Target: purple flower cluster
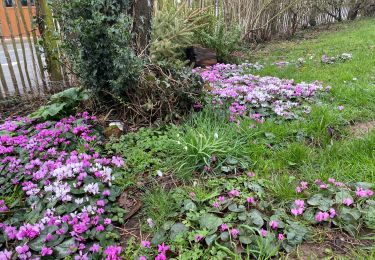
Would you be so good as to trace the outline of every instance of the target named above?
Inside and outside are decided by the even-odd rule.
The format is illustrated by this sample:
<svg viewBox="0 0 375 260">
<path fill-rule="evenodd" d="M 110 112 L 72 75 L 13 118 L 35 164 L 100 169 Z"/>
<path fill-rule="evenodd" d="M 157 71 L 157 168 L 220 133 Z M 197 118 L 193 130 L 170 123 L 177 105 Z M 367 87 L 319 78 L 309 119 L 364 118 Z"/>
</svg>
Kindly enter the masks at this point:
<svg viewBox="0 0 375 260">
<path fill-rule="evenodd" d="M 102 237 L 101 233 L 111 230 L 111 219 L 105 217 L 110 206 L 110 199 L 113 179 L 113 169 L 122 166 L 124 162 L 120 157 L 104 158 L 94 150 L 98 141 L 91 123 L 96 118 L 90 116 L 85 112 L 75 117 L 71 116 L 57 122 L 49 121 L 42 123 L 33 122 L 27 118 L 15 118 L 6 120 L 0 127 L 2 134 L 0 138 L 0 167 L 1 177 L 10 179 L 9 183 L 3 184 L 0 189 L 6 191 L 6 185 L 19 185 L 25 194 L 31 210 L 40 205 L 44 206 L 38 217 L 32 223 L 24 222 L 17 223 L 5 221 L 0 224 L 0 234 L 14 246 L 0 252 L 0 259 L 10 259 L 16 257 L 20 259 L 39 259 L 44 256 L 58 256 L 59 252 L 55 247 L 64 241 L 69 245 L 66 254 L 75 259 L 91 259 L 102 255 L 104 259 L 120 259 L 121 248 L 114 245 L 101 245 L 97 238 Z M 0 211 L 9 210 L 4 202 L 0 200 Z M 40 246 L 40 240 L 45 242 Z M 64 240 L 58 240 L 63 236 Z"/>
<path fill-rule="evenodd" d="M 329 89 L 329 87 L 325 88 L 318 81 L 310 84 L 302 82 L 297 84 L 292 80 L 282 79 L 274 77 L 261 77 L 246 73 L 250 69 L 257 68 L 261 68 L 256 65 L 246 64 L 240 65 L 220 64 L 211 67 L 194 69 L 204 80 L 210 84 L 209 98 L 215 106 L 224 107 L 229 106 L 230 117 L 230 121 L 238 121 L 238 119 L 246 116 L 261 121 L 261 118 L 271 114 L 275 114 L 288 119 L 295 118 L 298 113 L 308 113 L 311 109 L 305 104 L 316 97 L 317 93 Z"/>
</svg>

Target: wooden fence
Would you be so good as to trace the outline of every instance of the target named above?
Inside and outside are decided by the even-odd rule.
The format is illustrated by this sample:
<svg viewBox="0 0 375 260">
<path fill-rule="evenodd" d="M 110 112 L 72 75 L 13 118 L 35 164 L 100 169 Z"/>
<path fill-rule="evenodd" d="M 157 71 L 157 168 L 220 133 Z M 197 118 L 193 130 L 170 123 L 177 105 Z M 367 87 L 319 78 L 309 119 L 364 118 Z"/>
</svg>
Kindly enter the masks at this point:
<svg viewBox="0 0 375 260">
<path fill-rule="evenodd" d="M 36 21 L 36 8 L 33 1 L 27 0 L 0 0 L 1 3 L 0 10 L 0 99 L 5 99 L 14 96 L 30 97 L 34 96 L 47 94 L 61 90 L 69 85 L 69 82 L 52 82 L 47 71 L 47 67 L 45 55 L 43 49 L 39 43 L 41 38 Z"/>
</svg>

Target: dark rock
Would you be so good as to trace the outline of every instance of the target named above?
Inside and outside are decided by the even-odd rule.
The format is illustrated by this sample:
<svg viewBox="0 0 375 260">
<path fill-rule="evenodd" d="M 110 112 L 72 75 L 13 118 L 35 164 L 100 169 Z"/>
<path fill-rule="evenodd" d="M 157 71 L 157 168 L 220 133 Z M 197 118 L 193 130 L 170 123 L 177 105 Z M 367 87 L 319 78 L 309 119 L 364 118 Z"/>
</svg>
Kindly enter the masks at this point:
<svg viewBox="0 0 375 260">
<path fill-rule="evenodd" d="M 211 66 L 217 64 L 217 56 L 215 52 L 209 49 L 204 48 L 200 47 L 190 47 L 186 49 L 186 53 L 187 57 L 194 66 L 195 67 L 202 67 Z"/>
</svg>

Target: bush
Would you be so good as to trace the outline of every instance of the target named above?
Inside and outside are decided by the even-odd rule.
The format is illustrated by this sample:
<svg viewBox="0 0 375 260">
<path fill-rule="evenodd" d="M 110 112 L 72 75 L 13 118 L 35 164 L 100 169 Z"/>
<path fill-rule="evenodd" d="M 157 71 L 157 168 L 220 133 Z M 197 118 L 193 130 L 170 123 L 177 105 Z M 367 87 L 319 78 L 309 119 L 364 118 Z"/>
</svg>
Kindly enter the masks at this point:
<svg viewBox="0 0 375 260">
<path fill-rule="evenodd" d="M 221 20 L 217 20 L 214 24 L 216 26 L 208 26 L 203 30 L 198 31 L 196 36 L 201 45 L 212 50 L 216 52 L 217 56 L 219 62 L 231 62 L 231 54 L 238 49 L 241 37 L 241 29 L 238 27 L 234 27 L 226 28 L 225 22 Z"/>
<path fill-rule="evenodd" d="M 185 49 L 190 46 L 197 43 L 196 34 L 204 28 L 204 27 L 209 26 L 211 20 L 209 15 L 203 10 L 192 10 L 187 8 L 183 5 L 177 6 L 172 5 L 163 8 L 161 11 L 157 12 L 153 20 L 151 51 L 151 57 L 154 61 L 171 63 L 175 65 L 184 65 L 184 61 L 186 60 Z"/>
<path fill-rule="evenodd" d="M 200 77 L 194 74 L 190 68 L 183 68 L 177 69 L 165 66 L 147 65 L 138 83 L 138 88 L 128 95 L 128 100 L 124 100 L 121 96 L 113 96 L 123 107 L 125 111 L 123 116 L 129 123 L 133 123 L 139 126 L 149 126 L 152 124 L 161 124 L 167 122 L 174 122 L 179 120 L 190 111 L 191 111 L 195 103 L 199 102 L 203 84 Z"/>
<path fill-rule="evenodd" d="M 118 95 L 122 95 L 133 89 L 141 72 L 142 64 L 141 60 L 137 57 L 131 48 L 132 39 L 131 34 L 131 19 L 126 15 L 130 3 L 126 0 L 119 1 L 113 0 L 70 0 L 58 1 L 54 0 L 54 5 L 61 27 L 63 39 L 63 46 L 73 67 L 74 72 L 78 74 L 82 82 L 87 88 L 91 88 L 96 92 L 101 94 L 109 92 Z"/>
</svg>

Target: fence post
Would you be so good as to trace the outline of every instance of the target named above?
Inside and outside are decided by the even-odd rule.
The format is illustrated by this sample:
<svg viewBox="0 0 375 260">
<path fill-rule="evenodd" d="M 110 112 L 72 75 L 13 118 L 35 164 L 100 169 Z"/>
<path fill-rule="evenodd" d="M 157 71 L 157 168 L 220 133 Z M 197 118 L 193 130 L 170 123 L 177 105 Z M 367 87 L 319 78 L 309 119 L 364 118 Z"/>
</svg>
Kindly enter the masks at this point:
<svg viewBox="0 0 375 260">
<path fill-rule="evenodd" d="M 45 53 L 46 57 L 47 69 L 51 80 L 57 82 L 61 82 L 63 79 L 61 72 L 61 67 L 59 62 L 58 41 L 54 35 L 55 27 L 54 25 L 52 12 L 46 0 L 40 0 L 36 1 L 37 7 L 37 16 L 39 20 L 39 28 L 43 41 L 43 46 Z"/>
</svg>

